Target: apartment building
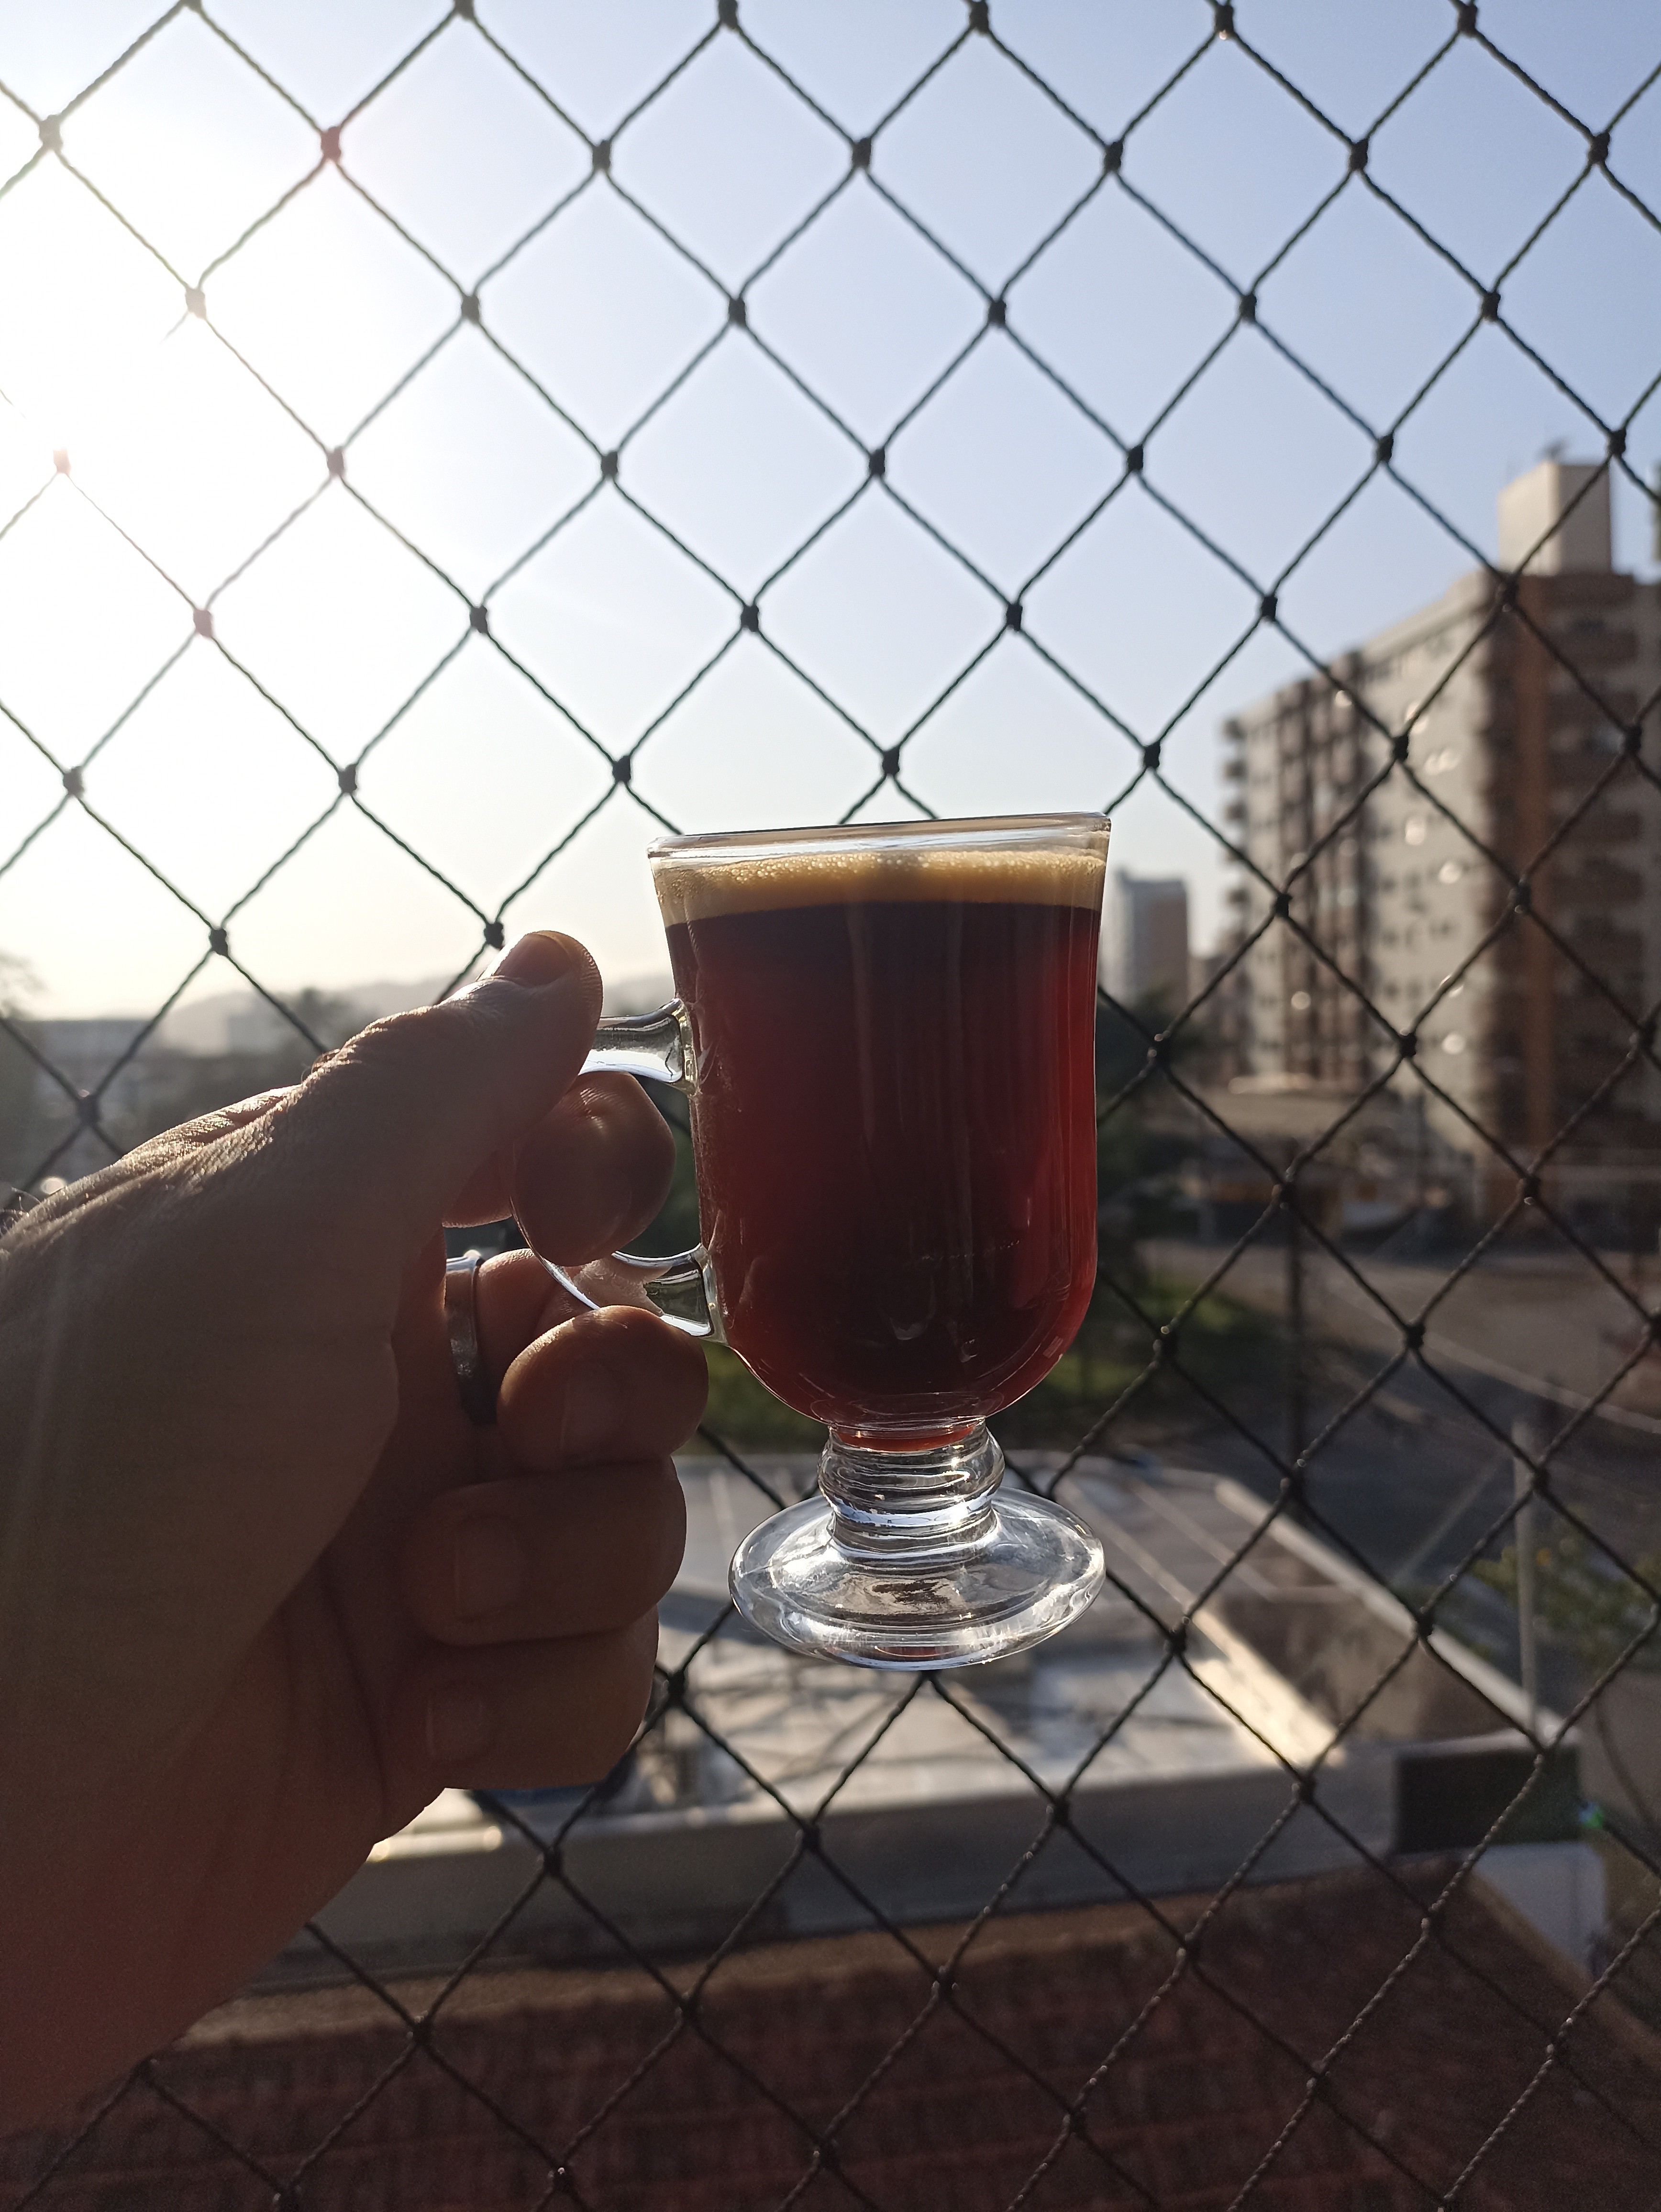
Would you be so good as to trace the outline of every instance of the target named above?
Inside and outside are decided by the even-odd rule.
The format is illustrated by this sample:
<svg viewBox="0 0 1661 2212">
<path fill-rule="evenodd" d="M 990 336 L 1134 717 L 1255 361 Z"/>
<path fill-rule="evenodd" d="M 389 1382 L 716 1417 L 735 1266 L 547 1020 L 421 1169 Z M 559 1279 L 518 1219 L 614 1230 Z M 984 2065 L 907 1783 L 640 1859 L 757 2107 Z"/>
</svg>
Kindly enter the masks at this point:
<svg viewBox="0 0 1661 2212">
<path fill-rule="evenodd" d="M 1103 979 L 1110 994 L 1127 1008 L 1157 996 L 1169 1016 L 1180 1012 L 1190 996 L 1188 888 L 1182 878 L 1139 878 L 1116 869 L 1110 878 L 1103 928 Z"/>
<path fill-rule="evenodd" d="M 1500 578 L 1485 569 L 1463 576 L 1439 600 L 1334 661 L 1332 676 L 1289 685 L 1225 726 L 1226 823 L 1250 864 L 1231 887 L 1235 942 L 1251 939 L 1228 1010 L 1233 1072 L 1254 1085 L 1360 1087 L 1391 1066 L 1404 1035 L 1434 1086 L 1427 1109 L 1443 1134 L 1471 1155 L 1494 1202 L 1516 1182 L 1470 1127 L 1475 1122 L 1530 1158 L 1573 1121 L 1551 1170 L 1558 1192 L 1606 1205 L 1626 1181 L 1661 1189 L 1661 1078 L 1651 1059 L 1622 1071 L 1635 1028 L 1661 1000 L 1661 793 L 1626 755 L 1635 729 L 1651 770 L 1661 765 L 1661 732 L 1652 701 L 1661 683 L 1661 588 L 1613 570 L 1607 477 L 1593 465 L 1548 459 L 1500 495 Z M 1514 915 L 1510 873 L 1528 876 L 1524 896 L 1553 935 Z M 1270 919 L 1283 892 L 1291 924 Z"/>
</svg>

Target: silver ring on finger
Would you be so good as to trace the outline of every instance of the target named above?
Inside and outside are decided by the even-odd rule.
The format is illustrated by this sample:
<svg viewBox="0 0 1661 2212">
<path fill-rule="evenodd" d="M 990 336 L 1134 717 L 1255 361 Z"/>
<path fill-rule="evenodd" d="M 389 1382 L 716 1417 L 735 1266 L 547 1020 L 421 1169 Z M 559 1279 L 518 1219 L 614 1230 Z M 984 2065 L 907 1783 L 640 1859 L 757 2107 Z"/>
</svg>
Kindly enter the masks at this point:
<svg viewBox="0 0 1661 2212">
<path fill-rule="evenodd" d="M 484 1255 L 476 1249 L 447 1261 L 444 1287 L 444 1305 L 450 1350 L 461 1405 L 469 1420 L 476 1426 L 490 1426 L 496 1422 L 496 1389 L 485 1367 L 482 1355 L 477 1323 L 477 1276 Z"/>
</svg>

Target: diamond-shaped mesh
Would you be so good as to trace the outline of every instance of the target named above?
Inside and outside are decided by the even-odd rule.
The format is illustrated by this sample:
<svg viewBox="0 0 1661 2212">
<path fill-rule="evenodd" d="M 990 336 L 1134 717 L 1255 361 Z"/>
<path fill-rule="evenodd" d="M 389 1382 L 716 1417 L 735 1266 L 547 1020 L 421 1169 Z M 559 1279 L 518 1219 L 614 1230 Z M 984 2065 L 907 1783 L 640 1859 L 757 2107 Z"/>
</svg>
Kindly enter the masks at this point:
<svg viewBox="0 0 1661 2212">
<path fill-rule="evenodd" d="M 771 1692 L 823 1727 L 812 1793 L 709 1717 L 731 1680 L 730 1612 L 681 1644 L 636 1756 L 711 1742 L 794 1839 L 694 1976 L 670 1969 L 584 1893 L 570 1839 L 605 1808 L 598 1792 L 548 1828 L 506 1802 L 493 1816 L 533 1850 L 533 1874 L 467 1960 L 411 2003 L 319 1929 L 315 1941 L 377 1995 L 395 2054 L 355 2109 L 317 2137 L 254 2155 L 150 2063 L 109 2100 L 160 2098 L 279 2202 L 300 2206 L 366 2106 L 412 2064 L 486 2110 L 544 2175 L 523 2202 L 607 2202 L 591 2158 L 666 2053 L 701 2039 L 757 2100 L 797 2128 L 801 2172 L 786 2203 L 823 2193 L 876 2203 L 843 2150 L 887 2073 L 945 2019 L 1054 2104 L 1054 2142 L 1012 2203 L 1049 2202 L 1046 2179 L 1065 2151 L 1098 2169 L 1103 2203 L 1167 2202 L 1091 2132 L 1116 2070 L 1186 1989 L 1206 1989 L 1304 2084 L 1232 2179 L 1241 2205 L 1292 2167 L 1315 2124 L 1364 2142 L 1411 2203 L 1482 2199 L 1482 2174 L 1550 2082 L 1574 2083 L 1577 2124 L 1661 2150 L 1577 2065 L 1577 2039 L 1653 1974 L 1661 1840 L 1639 1783 L 1591 1814 L 1599 1848 L 1634 1872 L 1584 1993 L 1547 2017 L 1484 1983 L 1538 2055 L 1509 2108 L 1446 2170 L 1426 2172 L 1345 2099 L 1339 2061 L 1436 1971 L 1484 1978 L 1456 1933 L 1458 1898 L 1486 1850 L 1548 1786 L 1561 1739 L 1604 1725 L 1611 1688 L 1652 1655 L 1658 1618 L 1652 1492 L 1660 1425 L 1632 1390 L 1658 1340 L 1652 1284 L 1614 1258 L 1572 1172 L 1614 1111 L 1641 1212 L 1658 1160 L 1657 973 L 1611 924 L 1599 930 L 1605 863 L 1653 878 L 1658 672 L 1609 687 L 1605 624 L 1576 628 L 1542 581 L 1500 572 L 1403 456 L 1427 416 L 1482 404 L 1482 379 L 1538 378 L 1602 457 L 1581 501 L 1612 484 L 1652 504 L 1628 434 L 1659 385 L 1612 394 L 1597 352 L 1597 313 L 1625 312 L 1660 230 L 1652 170 L 1660 47 L 1593 114 L 1532 75 L 1488 8 L 1424 9 L 1338 122 L 1268 5 L 1196 7 L 1107 123 L 1089 119 L 1043 62 L 1054 26 L 1038 8 L 849 12 L 845 36 L 869 46 L 850 127 L 730 0 L 642 76 L 653 40 L 458 0 L 341 113 L 335 24 L 262 62 L 245 10 L 179 0 L 51 115 L 8 91 L 0 215 L 32 191 L 55 235 L 113 222 L 110 310 L 153 333 L 177 326 L 131 405 L 129 483 L 184 472 L 177 458 L 202 407 L 222 442 L 205 464 L 257 454 L 246 542 L 222 544 L 185 501 L 152 543 L 129 534 L 59 457 L 46 481 L 19 483 L 0 555 L 12 615 L 56 620 L 49 601 L 75 577 L 97 653 L 64 670 L 66 704 L 0 696 L 11 740 L 1 883 L 29 870 L 69 931 L 93 897 L 173 962 L 174 987 L 92 1070 L 55 1064 L 44 1027 L 13 1013 L 5 1036 L 58 1103 L 21 1185 L 115 1155 L 147 1053 L 201 978 L 234 972 L 293 1028 L 300 1068 L 321 1036 L 310 1004 L 264 981 L 271 888 L 350 881 L 340 927 L 367 928 L 379 895 L 466 921 L 453 988 L 498 946 L 563 862 L 680 826 L 699 809 L 701 778 L 768 779 L 804 819 L 976 811 L 962 699 L 975 684 L 1041 669 L 1056 726 L 1086 732 L 1104 809 L 1157 794 L 1237 874 L 1225 954 L 1180 1008 L 1104 1001 L 1103 1128 L 1146 1182 L 1209 1146 L 1234 1200 L 1203 1281 L 1168 1288 L 1104 1241 L 1110 1379 L 1062 1452 L 1018 1459 L 1041 1490 L 1086 1468 L 1135 1465 L 1152 1409 L 1185 1404 L 1262 1500 L 1207 1572 L 1163 1597 L 1116 1553 L 1111 1587 L 1156 1648 L 1121 1706 L 1058 1769 L 1025 1762 L 971 1684 L 912 1680 L 852 1723 L 805 1673 Z M 1251 1572 L 1278 1528 L 1310 1532 L 1409 1612 L 1396 1656 L 1354 1689 L 1324 1741 L 1298 1759 L 1228 1706 L 1277 1769 L 1281 1795 L 1256 1842 L 1198 1919 L 1179 1923 L 1074 1817 L 1074 1800 L 1168 1678 L 1227 1705 L 1195 1661 L 1196 1619 Z M 1350 1827 L 1323 1784 L 1409 1667 L 1451 1671 L 1445 1633 L 1549 1525 L 1568 1607 L 1573 1572 L 1603 1601 L 1550 1720 L 1493 1708 L 1495 1729 L 1520 1726 L 1519 1784 L 1429 1889 Z M 663 2029 L 560 2140 L 547 2140 L 451 2056 L 435 2030 L 472 1975 L 550 1888 L 663 1997 Z M 915 2016 L 829 2120 L 808 2118 L 723 2045 L 709 2002 L 805 1864 L 917 1966 Z M 837 1863 L 826 1816 L 912 1712 L 931 1700 L 1012 1763 L 1030 1791 L 1030 1833 L 946 1948 L 927 1952 Z M 1169 1955 L 1086 2072 L 1061 2087 L 961 2000 L 965 1968 L 1065 1838 L 1134 1903 Z M 1205 1939 L 1294 1819 L 1311 1814 L 1411 1913 L 1394 1963 L 1359 2017 L 1252 2005 L 1211 1972 Z M 1299 599 L 1385 487 L 1477 574 L 1434 681 L 1406 707 L 1317 649 Z M 1585 746 L 1556 811 L 1508 816 L 1502 836 L 1438 765 L 1437 702 L 1477 665 L 1535 660 Z M 1341 913 L 1370 823 L 1446 834 L 1449 868 L 1482 871 L 1483 926 L 1412 1000 L 1388 994 Z M 1366 1116 L 1403 1098 L 1444 1133 L 1458 1125 L 1476 1224 L 1393 1273 L 1373 1266 L 1329 1201 L 1339 1164 L 1364 1173 Z M 1344 770 L 1269 866 L 1249 778 L 1205 800 L 1196 762 L 1223 680 L 1267 639 L 1306 679 L 1261 727 L 1348 750 Z M 1571 1262 L 1615 1318 L 1585 1388 L 1465 1347 L 1449 1314 L 1524 1230 Z M 1557 1091 L 1513 1109 L 1454 1081 L 1448 1006 L 1485 961 L 1518 987 L 1571 996 L 1602 1042 Z M 1155 711 L 1112 703 L 1124 612 L 1088 564 L 1133 507 L 1189 596 L 1190 648 Z M 1293 986 L 1326 1026 L 1286 1068 L 1335 1076 L 1295 1142 L 1229 1109 L 1251 1073 L 1254 993 Z M 182 100 L 221 126 L 223 169 L 186 206 L 121 151 L 129 98 Z M 1385 1560 L 1369 1485 L 1455 1436 L 1475 1478 L 1415 1556 Z M 1297 144 L 1233 205 L 1207 201 L 1192 158 L 1197 74 L 1228 60 L 1240 161 L 1269 135 Z M 1431 222 L 1413 190 L 1422 134 L 1456 134 L 1482 103 L 1508 164 Z M 190 729 L 210 721 L 272 768 L 270 805 L 205 840 L 187 795 L 216 773 Z M 1592 204 L 1618 207 L 1638 274 L 1611 260 L 1584 314 L 1554 325 L 1532 273 L 1567 285 Z M 1269 1379 L 1189 1349 L 1232 1286 L 1277 1312 Z M 1335 312 L 1411 325 L 1420 366 L 1408 387 L 1345 356 L 1310 298 L 1329 285 Z M 745 81 L 745 147 L 725 165 L 687 163 L 686 133 L 728 77 Z M 447 803 L 461 777 L 532 777 L 482 844 Z M 592 329 L 561 319 L 572 271 L 604 270 L 615 313 Z M 1081 308 L 1081 240 L 1098 226 L 1121 275 L 1116 292 Z M 468 670 L 477 755 L 454 758 L 445 688 Z M 457 100 L 488 82 L 491 131 L 466 143 L 446 136 Z M 46 2201 L 97 2118 L 59 2143 L 17 2202 Z M 1320 281 L 1277 307 L 1277 275 L 1336 240 Z M 650 635 L 606 632 L 603 617 L 636 592 L 658 612 Z M 899 605 L 872 580 L 898 541 L 916 587 Z M 709 1431 L 731 1474 L 776 1499 L 764 1469 Z M 389 148 L 430 143 L 388 205 Z M 949 103 L 995 96 L 995 131 L 967 130 Z M 925 503 L 899 458 L 944 453 Z M 1236 462 L 1244 499 L 1208 497 L 1208 472 Z M 1294 491 L 1248 528 L 1254 480 Z M 1592 886 L 1574 902 L 1542 894 L 1580 868 Z M 350 605 L 316 579 L 348 562 Z"/>
</svg>

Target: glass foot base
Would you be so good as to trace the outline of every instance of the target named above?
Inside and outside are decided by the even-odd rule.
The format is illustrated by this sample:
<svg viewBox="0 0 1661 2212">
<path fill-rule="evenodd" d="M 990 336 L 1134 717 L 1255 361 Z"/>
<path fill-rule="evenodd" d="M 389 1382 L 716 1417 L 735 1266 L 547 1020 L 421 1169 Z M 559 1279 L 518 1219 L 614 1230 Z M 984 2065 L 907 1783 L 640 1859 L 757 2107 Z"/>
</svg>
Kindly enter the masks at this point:
<svg viewBox="0 0 1661 2212">
<path fill-rule="evenodd" d="M 933 1670 L 977 1663 L 1030 1648 L 1056 1632 L 1086 1609 L 1104 1583 L 1103 1552 L 1098 1540 L 1065 1508 L 1027 1492 L 999 1490 L 1004 1459 L 995 1440 L 981 1427 L 960 1444 L 921 1453 L 878 1453 L 830 1440 L 820 1469 L 824 1493 L 764 1522 L 742 1542 L 732 1564 L 733 1600 L 747 1620 L 780 1644 L 799 1652 L 881 1668 Z"/>
</svg>

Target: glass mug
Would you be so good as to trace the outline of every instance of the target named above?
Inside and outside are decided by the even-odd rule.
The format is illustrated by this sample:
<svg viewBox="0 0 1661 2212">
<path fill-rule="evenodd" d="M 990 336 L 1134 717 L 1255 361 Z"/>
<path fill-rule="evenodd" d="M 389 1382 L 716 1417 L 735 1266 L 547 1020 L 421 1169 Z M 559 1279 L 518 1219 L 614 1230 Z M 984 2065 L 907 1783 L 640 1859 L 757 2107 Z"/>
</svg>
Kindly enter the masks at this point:
<svg viewBox="0 0 1661 2212">
<path fill-rule="evenodd" d="M 1038 1643 L 1082 1612 L 1104 1580 L 1101 1546 L 1075 1516 L 1049 1499 L 1000 1486 L 1005 1462 L 984 1421 L 1039 1382 L 1070 1344 L 1090 1301 L 1096 1269 L 1095 980 L 1109 822 L 1100 815 L 1058 815 L 666 838 L 648 849 L 678 998 L 656 1014 L 602 1022 L 586 1068 L 644 1075 L 688 1092 L 703 1243 L 669 1259 L 620 1255 L 553 1273 L 586 1304 L 649 1304 L 678 1327 L 730 1346 L 776 1397 L 829 1428 L 816 1496 L 776 1515 L 745 1538 L 732 1562 L 731 1595 L 746 1620 L 790 1649 L 881 1668 L 937 1669 L 1001 1656 Z"/>
</svg>

